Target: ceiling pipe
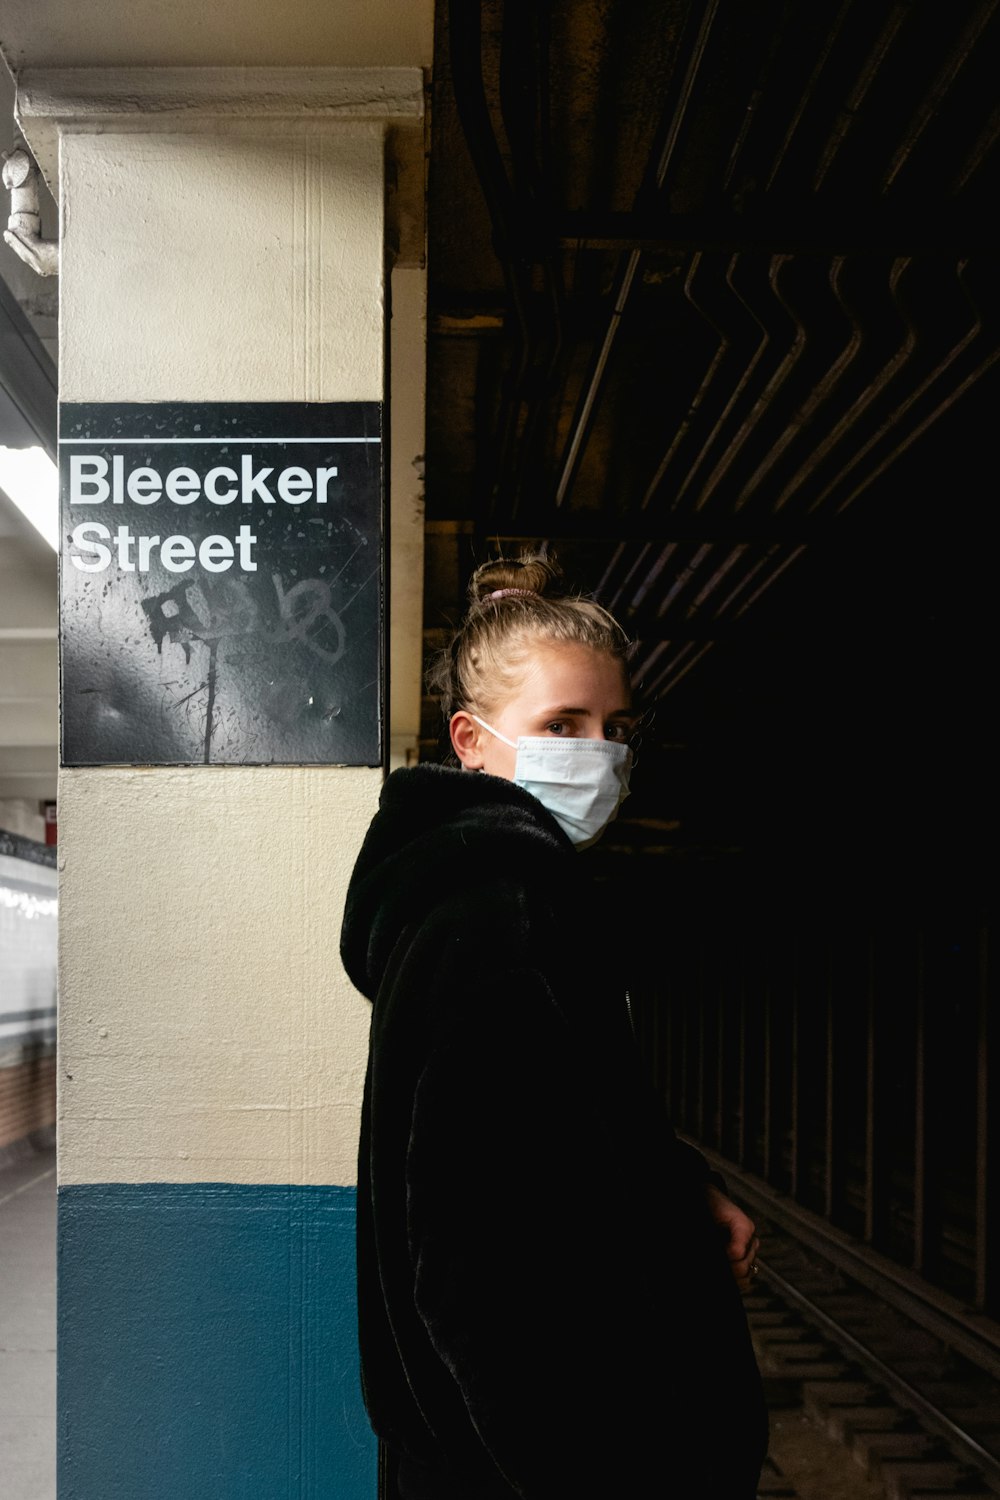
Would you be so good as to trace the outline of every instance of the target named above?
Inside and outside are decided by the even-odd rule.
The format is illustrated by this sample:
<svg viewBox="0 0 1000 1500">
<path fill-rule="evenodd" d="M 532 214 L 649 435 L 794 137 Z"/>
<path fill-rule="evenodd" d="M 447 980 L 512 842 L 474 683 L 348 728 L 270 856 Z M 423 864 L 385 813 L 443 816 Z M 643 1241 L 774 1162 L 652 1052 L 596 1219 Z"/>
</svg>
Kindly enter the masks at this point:
<svg viewBox="0 0 1000 1500">
<path fill-rule="evenodd" d="M 764 185 L 765 192 L 773 188 L 776 179 L 789 154 L 792 143 L 819 87 L 820 81 L 830 60 L 855 0 L 845 0 L 825 35 L 817 58 L 789 122 Z"/>
<path fill-rule="evenodd" d="M 746 315 L 746 327 L 760 331 L 756 348 L 747 356 L 743 371 L 698 453 L 689 465 L 672 499 L 672 509 L 677 509 L 710 454 L 717 438 L 723 433 L 732 413 L 748 388 L 758 364 L 765 355 L 771 342 L 771 331 L 736 284 L 735 273 L 743 266 L 737 253 L 730 262 L 724 280 L 727 287 Z"/>
<path fill-rule="evenodd" d="M 903 328 L 903 336 L 892 356 L 883 362 L 874 376 L 836 422 L 831 425 L 773 501 L 772 509 L 776 513 L 782 510 L 790 498 L 797 496 L 820 469 L 821 465 L 843 439 L 856 433 L 859 421 L 906 367 L 917 349 L 918 339 L 915 314 L 908 310 L 900 296 L 900 283 L 914 264 L 908 257 L 900 257 L 893 262 L 888 279 L 889 295 Z M 806 507 L 810 513 L 821 505 L 829 491 L 830 485 Z"/>
<path fill-rule="evenodd" d="M 695 276 L 703 261 L 703 254 L 699 251 L 693 256 L 684 287 L 684 295 L 689 304 L 697 310 L 717 335 L 718 344 L 698 390 L 690 402 L 684 417 L 673 436 L 669 446 L 647 486 L 640 503 L 641 509 L 646 510 L 659 490 L 671 461 L 693 427 L 719 368 L 727 357 L 732 344 L 730 334 L 702 303 L 696 300 L 694 288 Z"/>
<path fill-rule="evenodd" d="M 522 267 L 522 248 L 517 237 L 515 198 L 494 131 L 483 80 L 481 0 L 450 0 L 448 11 L 449 49 L 454 93 L 460 122 L 490 217 L 494 248 L 501 266 L 513 319 L 513 358 L 502 399 L 505 411 L 499 427 L 505 430 L 513 416 L 514 401 L 523 384 L 531 359 L 532 333 L 528 307 L 530 288 Z"/>
<path fill-rule="evenodd" d="M 499 511 L 508 525 L 514 519 L 543 412 L 544 399 L 552 385 L 563 344 L 563 296 L 561 270 L 551 232 L 548 175 L 548 5 L 521 0 L 509 0 L 504 9 L 499 81 L 499 103 L 510 156 L 509 174 L 494 128 L 483 76 L 481 0 L 449 0 L 449 36 L 453 86 L 461 124 L 490 217 L 494 248 L 503 272 L 513 319 L 511 359 L 504 377 L 493 437 L 488 510 L 479 517 L 483 534 L 495 536 Z M 535 269 L 541 271 L 542 296 L 534 294 Z"/>
<path fill-rule="evenodd" d="M 3 184 L 11 194 L 11 209 L 4 235 L 5 241 L 23 261 L 42 277 L 59 274 L 59 242 L 42 239 L 38 187 L 39 175 L 37 166 L 29 154 L 20 146 L 9 153 L 4 153 Z"/>
<path fill-rule="evenodd" d="M 815 382 L 809 394 L 797 407 L 792 416 L 785 421 L 782 429 L 736 498 L 734 507 L 739 510 L 754 492 L 762 490 L 763 482 L 791 445 L 797 441 L 836 390 L 840 382 L 848 372 L 863 346 L 863 336 L 860 318 L 849 306 L 842 291 L 841 282 L 845 264 L 844 257 L 836 257 L 830 266 L 829 281 L 834 297 L 851 325 L 847 340 L 819 380 Z M 772 509 L 779 510 L 781 505 L 776 500 Z"/>
<path fill-rule="evenodd" d="M 855 128 L 881 69 L 900 31 L 911 14 L 910 0 L 898 0 L 874 43 L 850 92 L 839 108 L 813 177 L 812 189 L 815 193 L 820 191 L 848 134 Z"/>
<path fill-rule="evenodd" d="M 542 292 L 530 304 L 532 319 L 527 363 L 512 394 L 511 409 L 498 449 L 498 491 L 505 501 L 505 516 L 512 522 L 517 516 L 522 492 L 533 470 L 533 457 L 563 348 L 564 297 L 561 264 L 551 226 L 550 155 L 548 137 L 549 85 L 549 6 L 534 0 L 505 0 L 500 50 L 499 95 L 502 120 L 510 151 L 511 182 L 522 261 L 522 272 L 529 287 L 533 284 L 533 267 L 541 272 Z"/>
<path fill-rule="evenodd" d="M 771 292 L 793 326 L 793 336 L 784 353 L 746 416 L 720 456 L 695 501 L 695 509 L 701 511 L 725 478 L 758 425 L 770 411 L 774 400 L 792 376 L 807 347 L 808 337 L 804 320 L 792 305 L 781 286 L 782 274 L 789 262 L 788 258 L 779 256 L 772 259 L 768 280 Z M 734 509 L 739 509 L 739 500 L 734 503 Z"/>
<path fill-rule="evenodd" d="M 880 441 L 896 429 L 904 416 L 929 392 L 984 331 L 984 316 L 967 282 L 968 262 L 962 261 L 956 269 L 958 287 L 968 305 L 971 321 L 930 372 L 894 410 L 830 483 L 815 503 L 816 508 L 876 446 Z M 987 357 L 967 376 L 952 387 L 936 407 L 858 483 L 848 496 L 837 503 L 836 510 L 839 514 L 973 385 L 1000 357 L 1000 347 L 995 347 Z"/>
<path fill-rule="evenodd" d="M 910 158 L 917 144 L 947 99 L 962 69 L 971 56 L 997 9 L 998 0 L 985 0 L 962 34 L 917 110 L 904 139 L 897 150 L 883 180 L 882 191 L 887 192 L 893 185 Z"/>
<path fill-rule="evenodd" d="M 600 347 L 597 351 L 576 411 L 568 441 L 565 446 L 554 498 L 556 508 L 563 504 L 574 480 L 591 427 L 606 368 L 633 285 L 641 254 L 633 249 L 619 277 L 611 315 Z M 720 0 L 709 0 L 703 11 L 679 94 L 660 153 L 652 183 L 646 183 L 640 191 L 640 199 L 662 190 L 696 86 Z"/>
</svg>

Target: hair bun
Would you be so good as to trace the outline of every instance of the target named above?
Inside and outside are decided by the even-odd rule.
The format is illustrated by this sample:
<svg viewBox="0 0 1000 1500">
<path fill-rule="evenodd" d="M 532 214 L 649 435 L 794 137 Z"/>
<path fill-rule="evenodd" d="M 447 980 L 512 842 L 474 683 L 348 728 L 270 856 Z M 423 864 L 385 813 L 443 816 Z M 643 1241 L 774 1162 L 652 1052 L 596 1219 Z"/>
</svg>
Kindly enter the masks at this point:
<svg viewBox="0 0 1000 1500">
<path fill-rule="evenodd" d="M 518 689 L 534 651 L 554 643 L 573 643 L 604 654 L 619 662 L 625 674 L 631 646 L 627 635 L 611 614 L 593 599 L 566 591 L 562 573 L 553 556 L 524 552 L 518 558 L 490 560 L 476 568 L 469 583 L 470 608 L 448 645 L 430 663 L 428 686 L 439 694 L 446 725 L 460 708 L 487 718 Z"/>
<path fill-rule="evenodd" d="M 552 596 L 561 592 L 563 580 L 561 572 L 554 560 L 525 552 L 519 559 L 498 559 L 484 563 L 475 570 L 470 580 L 468 594 L 471 605 L 483 604 L 498 596 L 534 594 L 542 596 Z"/>
</svg>

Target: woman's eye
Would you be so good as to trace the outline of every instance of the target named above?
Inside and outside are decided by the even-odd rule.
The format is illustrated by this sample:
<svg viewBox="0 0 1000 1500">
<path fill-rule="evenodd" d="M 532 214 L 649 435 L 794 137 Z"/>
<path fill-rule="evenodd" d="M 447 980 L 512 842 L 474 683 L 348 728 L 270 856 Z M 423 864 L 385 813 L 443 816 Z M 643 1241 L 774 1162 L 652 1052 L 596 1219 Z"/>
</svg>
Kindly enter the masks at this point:
<svg viewBox="0 0 1000 1500">
<path fill-rule="evenodd" d="M 546 726 L 548 732 L 557 735 L 565 733 L 566 729 L 566 725 L 564 721 L 553 721 Z"/>
<path fill-rule="evenodd" d="M 626 726 L 622 724 L 609 724 L 605 726 L 605 734 L 607 739 L 619 741 L 625 741 L 628 736 L 628 731 Z"/>
</svg>

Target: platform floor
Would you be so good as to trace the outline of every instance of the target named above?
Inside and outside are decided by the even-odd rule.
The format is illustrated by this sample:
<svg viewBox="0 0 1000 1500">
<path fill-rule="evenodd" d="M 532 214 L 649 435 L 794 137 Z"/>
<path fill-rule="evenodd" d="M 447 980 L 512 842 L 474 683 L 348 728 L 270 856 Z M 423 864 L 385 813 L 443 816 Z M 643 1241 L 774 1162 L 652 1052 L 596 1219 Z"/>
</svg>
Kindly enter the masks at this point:
<svg viewBox="0 0 1000 1500">
<path fill-rule="evenodd" d="M 55 1150 L 37 1152 L 0 1171 L 0 1477 L 0 1491 L 6 1500 L 56 1500 L 55 1432 L 56 1390 L 56 1191 Z"/>
</svg>

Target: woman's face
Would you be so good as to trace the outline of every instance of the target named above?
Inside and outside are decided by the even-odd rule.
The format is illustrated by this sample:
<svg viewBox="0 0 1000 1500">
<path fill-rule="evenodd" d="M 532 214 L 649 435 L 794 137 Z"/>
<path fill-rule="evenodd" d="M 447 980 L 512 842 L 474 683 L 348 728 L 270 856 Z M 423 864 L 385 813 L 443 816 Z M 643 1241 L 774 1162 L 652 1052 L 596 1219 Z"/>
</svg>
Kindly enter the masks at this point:
<svg viewBox="0 0 1000 1500">
<path fill-rule="evenodd" d="M 515 742 L 519 736 L 548 736 L 601 739 L 626 743 L 638 717 L 632 713 L 629 686 L 623 663 L 608 654 L 578 643 L 553 643 L 538 645 L 513 695 L 483 717 L 506 738 Z M 452 716 L 450 729 L 453 746 L 464 767 L 513 780 L 517 750 L 482 727 L 463 709 Z"/>
</svg>

